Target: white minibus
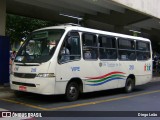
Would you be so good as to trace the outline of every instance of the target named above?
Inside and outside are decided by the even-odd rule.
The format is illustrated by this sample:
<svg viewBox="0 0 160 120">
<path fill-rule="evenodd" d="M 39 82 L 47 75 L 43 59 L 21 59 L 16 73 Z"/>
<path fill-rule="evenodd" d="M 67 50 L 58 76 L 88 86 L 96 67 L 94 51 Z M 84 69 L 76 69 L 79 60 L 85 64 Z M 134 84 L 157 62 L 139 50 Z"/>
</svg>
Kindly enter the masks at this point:
<svg viewBox="0 0 160 120">
<path fill-rule="evenodd" d="M 149 39 L 121 34 L 92 29 L 79 26 L 71 25 L 61 25 L 39 29 L 32 32 L 24 43 L 19 50 L 13 63 L 10 78 L 10 85 L 12 90 L 19 91 L 28 92 L 40 94 L 45 95 L 52 95 L 65 94 L 67 100 L 72 101 L 76 100 L 79 96 L 80 93 L 90 92 L 104 90 L 119 88 L 123 88 L 127 92 L 131 92 L 135 86 L 144 84 L 149 82 L 152 78 L 152 52 L 151 43 Z"/>
</svg>

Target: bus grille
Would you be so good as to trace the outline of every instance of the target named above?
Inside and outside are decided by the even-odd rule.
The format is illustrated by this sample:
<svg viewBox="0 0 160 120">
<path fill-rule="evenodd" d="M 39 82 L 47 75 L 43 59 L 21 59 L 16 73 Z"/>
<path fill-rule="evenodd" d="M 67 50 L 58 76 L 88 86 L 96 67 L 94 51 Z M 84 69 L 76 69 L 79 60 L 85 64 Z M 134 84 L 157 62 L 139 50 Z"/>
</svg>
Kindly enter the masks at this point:
<svg viewBox="0 0 160 120">
<path fill-rule="evenodd" d="M 17 82 L 13 81 L 12 84 L 19 85 L 21 85 L 31 87 L 36 87 L 36 85 L 34 84 L 29 83 L 25 83 Z"/>
<path fill-rule="evenodd" d="M 16 77 L 23 78 L 35 78 L 36 76 L 36 74 L 24 73 L 14 73 L 15 78 Z"/>
</svg>

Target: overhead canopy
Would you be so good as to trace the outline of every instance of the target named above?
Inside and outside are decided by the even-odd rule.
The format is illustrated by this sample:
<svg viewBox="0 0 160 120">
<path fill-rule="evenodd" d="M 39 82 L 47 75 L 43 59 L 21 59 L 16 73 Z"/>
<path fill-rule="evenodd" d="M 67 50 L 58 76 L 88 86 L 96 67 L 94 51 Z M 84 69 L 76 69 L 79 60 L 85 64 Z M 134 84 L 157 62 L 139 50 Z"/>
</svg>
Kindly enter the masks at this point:
<svg viewBox="0 0 160 120">
<path fill-rule="evenodd" d="M 84 18 L 83 19 L 82 23 L 87 27 L 91 27 L 93 28 L 111 31 L 123 33 L 132 34 L 128 31 L 131 29 L 140 31 L 144 35 L 142 36 L 148 37 L 148 35 L 152 35 L 156 36 L 160 39 L 160 26 L 159 19 L 141 13 L 125 7 L 112 1 L 113 0 L 7 0 L 7 13 L 10 13 L 24 16 L 43 19 L 48 20 L 52 20 L 58 23 L 74 23 L 78 22 L 74 19 L 62 16 L 59 14 L 65 14 L 80 17 Z"/>
</svg>

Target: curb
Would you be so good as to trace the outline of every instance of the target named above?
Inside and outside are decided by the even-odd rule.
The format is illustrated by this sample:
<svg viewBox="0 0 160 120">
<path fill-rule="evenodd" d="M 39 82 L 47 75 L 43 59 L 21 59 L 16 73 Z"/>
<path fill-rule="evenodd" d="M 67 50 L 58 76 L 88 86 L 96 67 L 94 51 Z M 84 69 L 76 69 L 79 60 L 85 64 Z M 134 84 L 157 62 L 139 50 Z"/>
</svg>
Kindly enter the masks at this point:
<svg viewBox="0 0 160 120">
<path fill-rule="evenodd" d="M 151 81 L 151 82 L 155 82 L 160 81 L 160 77 L 153 77 Z"/>
</svg>

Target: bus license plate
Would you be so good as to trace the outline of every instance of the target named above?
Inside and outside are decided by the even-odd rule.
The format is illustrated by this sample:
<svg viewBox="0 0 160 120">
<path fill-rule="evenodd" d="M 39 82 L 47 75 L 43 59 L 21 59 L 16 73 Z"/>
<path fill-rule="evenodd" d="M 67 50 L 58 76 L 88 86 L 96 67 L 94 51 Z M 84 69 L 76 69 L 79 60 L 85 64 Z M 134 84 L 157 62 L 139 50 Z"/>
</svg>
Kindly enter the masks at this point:
<svg viewBox="0 0 160 120">
<path fill-rule="evenodd" d="M 22 91 L 27 91 L 27 87 L 25 86 L 19 86 L 19 90 Z"/>
</svg>

